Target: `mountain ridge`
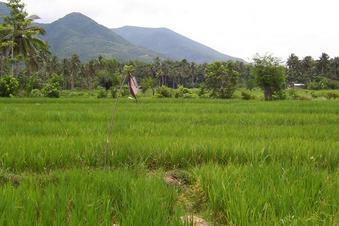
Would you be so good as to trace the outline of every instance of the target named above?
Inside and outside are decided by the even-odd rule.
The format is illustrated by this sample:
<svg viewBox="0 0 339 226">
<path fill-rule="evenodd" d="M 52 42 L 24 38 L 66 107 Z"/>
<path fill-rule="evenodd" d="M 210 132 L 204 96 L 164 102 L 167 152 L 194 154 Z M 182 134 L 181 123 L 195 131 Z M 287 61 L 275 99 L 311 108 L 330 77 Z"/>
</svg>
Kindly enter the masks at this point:
<svg viewBox="0 0 339 226">
<path fill-rule="evenodd" d="M 160 28 L 153 28 L 130 26 L 125 26 L 123 27 L 111 29 L 115 32 L 133 44 L 155 51 L 170 57 L 177 60 L 184 59 L 200 63 L 209 63 L 215 61 L 223 61 L 234 60 L 243 61 L 242 59 L 230 56 L 222 53 L 207 46 L 182 35 L 170 29 L 162 27 Z"/>
<path fill-rule="evenodd" d="M 99 56 L 110 57 L 114 57 L 120 60 L 131 60 L 135 59 L 148 61 L 158 56 L 158 54 L 140 47 L 137 47 L 109 29 L 99 24 L 85 15 L 77 12 L 73 12 L 49 24 L 40 24 L 46 31 L 46 35 L 42 38 L 49 43 L 53 53 L 60 57 L 68 57 L 74 54 L 78 54 L 82 60 L 87 60 Z"/>
<path fill-rule="evenodd" d="M 164 59 L 180 60 L 184 59 L 198 63 L 209 63 L 215 61 L 223 61 L 234 60 L 243 61 L 242 59 L 233 57 L 222 53 L 173 31 L 165 27 L 157 28 L 147 28 L 132 26 L 125 26 L 120 28 L 110 29 L 98 23 L 89 17 L 79 12 L 73 12 L 51 23 L 37 23 L 46 30 L 46 35 L 41 37 L 48 42 L 52 53 L 61 58 L 67 58 L 74 54 L 78 54 L 81 60 L 88 60 L 100 56 L 126 61 L 131 60 L 151 61 L 157 57 Z M 5 3 L 0 2 L 0 14 L 9 15 L 9 10 Z"/>
</svg>

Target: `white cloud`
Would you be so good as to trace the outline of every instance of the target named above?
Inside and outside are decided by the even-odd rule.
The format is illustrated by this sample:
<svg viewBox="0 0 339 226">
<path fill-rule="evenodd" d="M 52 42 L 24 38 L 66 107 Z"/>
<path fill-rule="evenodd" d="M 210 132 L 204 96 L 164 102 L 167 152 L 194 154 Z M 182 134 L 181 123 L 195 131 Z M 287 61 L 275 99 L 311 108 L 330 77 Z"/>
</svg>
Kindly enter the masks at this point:
<svg viewBox="0 0 339 226">
<path fill-rule="evenodd" d="M 292 52 L 302 56 L 309 55 L 317 57 L 324 51 L 332 55 L 339 55 L 339 46 L 337 42 L 339 38 L 339 30 L 337 26 L 339 15 L 336 11 L 339 7 L 337 0 L 207 0 L 98 0 L 94 1 L 74 0 L 24 0 L 30 13 L 38 14 L 46 22 L 51 22 L 73 11 L 82 12 L 102 24 L 109 27 L 116 27 L 127 25 L 154 27 L 167 27 L 218 50 L 224 53 L 248 59 L 256 53 L 272 52 L 276 55 L 285 59 Z"/>
</svg>

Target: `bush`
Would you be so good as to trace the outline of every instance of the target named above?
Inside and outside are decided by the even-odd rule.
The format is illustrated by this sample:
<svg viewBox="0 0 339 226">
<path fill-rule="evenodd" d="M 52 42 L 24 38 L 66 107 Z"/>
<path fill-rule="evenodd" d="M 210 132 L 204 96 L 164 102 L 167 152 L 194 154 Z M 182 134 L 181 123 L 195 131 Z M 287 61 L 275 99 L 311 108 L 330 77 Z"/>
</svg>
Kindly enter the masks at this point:
<svg viewBox="0 0 339 226">
<path fill-rule="evenodd" d="M 58 75 L 54 73 L 51 78 L 50 77 L 49 83 L 54 84 L 55 87 L 58 87 L 59 91 L 62 87 L 64 82 L 64 79 L 62 75 Z"/>
<path fill-rule="evenodd" d="M 129 96 L 130 92 L 129 87 L 127 86 L 123 86 L 122 90 L 120 92 L 121 96 L 125 97 L 128 96 Z"/>
<path fill-rule="evenodd" d="M 311 90 L 315 90 L 326 89 L 328 88 L 328 82 L 327 78 L 319 76 L 315 78 L 315 80 L 307 84 L 307 88 Z"/>
<path fill-rule="evenodd" d="M 273 100 L 285 100 L 287 97 L 285 90 L 280 90 L 273 93 Z"/>
<path fill-rule="evenodd" d="M 6 76 L 1 78 L 0 79 L 0 96 L 3 97 L 9 97 L 13 95 L 17 92 L 19 87 L 19 83 L 17 79 L 12 76 Z"/>
<path fill-rule="evenodd" d="M 180 87 L 176 90 L 175 94 L 175 98 L 192 98 L 194 96 L 192 91 L 187 88 L 186 88 L 182 86 L 178 86 Z"/>
<path fill-rule="evenodd" d="M 251 100 L 255 99 L 255 96 L 250 93 L 251 92 L 247 90 L 243 90 L 241 93 L 242 99 L 247 100 Z"/>
<path fill-rule="evenodd" d="M 288 96 L 292 98 L 290 99 L 295 99 L 293 100 L 298 99 L 299 96 L 298 95 L 296 89 L 292 88 L 290 89 L 288 89 Z"/>
<path fill-rule="evenodd" d="M 60 88 L 58 84 L 54 83 L 47 83 L 43 89 L 42 88 L 42 92 L 45 97 L 54 98 L 59 98 L 60 96 Z"/>
<path fill-rule="evenodd" d="M 339 81 L 335 80 L 328 80 L 328 88 L 331 89 L 339 89 Z"/>
<path fill-rule="evenodd" d="M 42 92 L 38 89 L 33 89 L 32 91 L 31 89 L 30 96 L 31 97 L 42 97 L 43 96 Z"/>
<path fill-rule="evenodd" d="M 333 92 L 329 92 L 325 94 L 327 99 L 335 99 L 339 98 L 339 95 L 337 93 Z"/>
<path fill-rule="evenodd" d="M 203 85 L 202 87 L 200 87 L 198 94 L 199 97 L 203 97 L 206 93 L 206 89 Z"/>
<path fill-rule="evenodd" d="M 105 88 L 101 87 L 99 87 L 98 90 L 97 98 L 107 98 L 107 92 Z"/>
<path fill-rule="evenodd" d="M 27 93 L 27 94 L 31 94 L 31 91 L 35 89 L 38 90 L 42 89 L 43 87 L 43 80 L 37 75 L 36 74 L 32 75 L 32 76 L 28 78 L 27 83 L 25 89 Z"/>
<path fill-rule="evenodd" d="M 118 98 L 118 89 L 114 87 L 112 88 L 111 89 L 111 94 L 112 98 Z"/>
<path fill-rule="evenodd" d="M 313 99 L 312 96 L 308 95 L 301 95 L 303 96 L 299 96 L 298 99 L 300 100 L 307 101 L 311 101 Z"/>
<path fill-rule="evenodd" d="M 162 86 L 158 88 L 157 91 L 157 97 L 162 98 L 168 98 L 172 97 L 172 91 L 169 87 L 165 86 Z"/>
</svg>

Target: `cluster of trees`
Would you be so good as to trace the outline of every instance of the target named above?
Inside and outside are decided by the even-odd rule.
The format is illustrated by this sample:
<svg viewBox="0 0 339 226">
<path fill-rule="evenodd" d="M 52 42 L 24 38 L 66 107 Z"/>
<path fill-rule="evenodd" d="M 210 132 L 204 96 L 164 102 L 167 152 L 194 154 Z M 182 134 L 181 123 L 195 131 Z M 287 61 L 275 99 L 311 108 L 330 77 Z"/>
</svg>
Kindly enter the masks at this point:
<svg viewBox="0 0 339 226">
<path fill-rule="evenodd" d="M 294 54 L 291 54 L 286 63 L 287 69 L 287 77 L 289 83 L 301 83 L 305 84 L 310 88 L 326 88 L 327 85 L 334 86 L 335 89 L 335 82 L 339 80 L 339 57 L 331 58 L 328 54 L 324 53 L 316 60 L 311 57 L 312 56 L 307 56 L 302 59 L 298 59 L 300 58 Z"/>
<path fill-rule="evenodd" d="M 113 59 L 107 59 L 100 57 L 83 63 L 76 54 L 67 59 L 59 59 L 49 52 L 48 44 L 40 38 L 46 31 L 32 23 L 38 16 L 28 16 L 24 9 L 24 4 L 19 0 L 9 0 L 7 4 L 11 12 L 9 16 L 4 16 L 4 21 L 0 26 L 0 96 L 8 96 L 18 89 L 23 90 L 28 95 L 41 95 L 59 97 L 58 91 L 62 89 L 68 90 L 81 89 L 91 90 L 101 87 L 107 90 L 115 89 L 121 82 L 124 75 L 124 66 L 133 65 L 133 74 L 140 83 L 143 91 L 152 90 L 153 94 L 162 87 L 179 88 L 200 88 L 209 92 L 212 97 L 231 98 L 237 87 L 245 87 L 251 89 L 255 87 L 261 87 L 264 91 L 266 100 L 270 100 L 280 96 L 289 83 L 302 83 L 311 88 L 326 88 L 330 84 L 337 84 L 339 71 L 339 57 L 331 59 L 325 52 L 317 61 L 308 56 L 301 60 L 293 54 L 289 58 L 285 67 L 277 58 L 271 56 L 255 57 L 252 64 L 241 62 L 218 62 L 210 64 L 198 64 L 184 60 L 180 61 L 166 60 L 157 58 L 151 63 L 132 61 L 123 63 Z"/>
</svg>

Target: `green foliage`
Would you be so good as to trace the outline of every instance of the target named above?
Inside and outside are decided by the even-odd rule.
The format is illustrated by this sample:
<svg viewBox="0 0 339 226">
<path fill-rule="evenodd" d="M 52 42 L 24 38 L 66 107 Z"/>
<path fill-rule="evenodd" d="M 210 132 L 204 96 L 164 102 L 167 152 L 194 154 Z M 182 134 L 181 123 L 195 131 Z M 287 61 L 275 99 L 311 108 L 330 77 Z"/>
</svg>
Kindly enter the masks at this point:
<svg viewBox="0 0 339 226">
<path fill-rule="evenodd" d="M 329 83 L 327 84 L 329 89 L 339 89 L 339 81 L 337 80 L 328 79 L 330 80 L 326 81 Z"/>
<path fill-rule="evenodd" d="M 291 88 L 287 90 L 287 92 L 288 96 L 292 99 L 297 99 L 298 97 L 297 90 L 295 88 Z"/>
<path fill-rule="evenodd" d="M 223 63 L 221 62 L 216 62 L 207 66 L 206 74 L 205 83 L 206 88 L 212 91 L 212 96 L 222 98 L 231 98 L 233 95 L 236 89 L 237 80 L 239 76 L 239 73 L 237 72 L 235 68 L 235 64 L 232 62 Z"/>
<path fill-rule="evenodd" d="M 172 97 L 173 94 L 172 89 L 166 86 L 163 86 L 159 87 L 156 91 L 156 96 L 160 98 L 168 98 Z"/>
<path fill-rule="evenodd" d="M 43 95 L 43 93 L 38 89 L 32 89 L 29 96 L 32 97 L 42 97 Z"/>
<path fill-rule="evenodd" d="M 30 94 L 32 90 L 37 89 L 39 90 L 43 88 L 43 81 L 39 75 L 35 74 L 34 74 L 28 78 L 27 81 L 25 89 L 29 95 L 29 92 Z"/>
<path fill-rule="evenodd" d="M 107 98 L 108 94 L 107 96 L 107 90 L 103 87 L 98 87 L 97 90 L 97 98 Z"/>
<path fill-rule="evenodd" d="M 121 81 L 121 75 L 118 73 L 112 73 L 106 70 L 102 70 L 98 72 L 98 82 L 99 86 L 103 87 L 107 90 L 111 89 L 113 87 L 117 87 L 120 85 Z"/>
<path fill-rule="evenodd" d="M 241 93 L 242 99 L 247 100 L 251 100 L 255 99 L 255 96 L 251 94 L 252 93 L 248 90 L 242 90 Z"/>
<path fill-rule="evenodd" d="M 118 88 L 112 87 L 111 90 L 111 94 L 112 98 L 118 98 L 119 94 L 118 93 Z"/>
<path fill-rule="evenodd" d="M 311 90 L 315 90 L 326 89 L 328 88 L 328 80 L 323 76 L 317 76 L 312 82 L 308 83 L 307 88 Z"/>
<path fill-rule="evenodd" d="M 141 89 L 143 93 L 146 93 L 148 89 L 152 89 L 152 93 L 154 97 L 155 93 L 155 90 L 158 85 L 158 83 L 155 79 L 150 76 L 147 77 L 141 81 Z"/>
<path fill-rule="evenodd" d="M 18 81 L 15 77 L 11 76 L 3 76 L 5 77 L 0 77 L 0 97 L 10 97 L 11 95 L 15 95 L 15 94 L 18 90 L 19 86 L 19 82 Z"/>
<path fill-rule="evenodd" d="M 329 99 L 335 99 L 339 98 L 339 94 L 334 92 L 327 92 L 326 94 L 326 98 Z"/>
<path fill-rule="evenodd" d="M 281 91 L 286 88 L 285 73 L 285 68 L 280 65 L 280 60 L 270 55 L 265 56 L 258 56 L 254 58 L 254 66 L 252 70 L 252 74 L 256 77 L 257 83 L 264 91 L 265 100 L 272 100 L 274 95 L 281 96 Z"/>
<path fill-rule="evenodd" d="M 63 77 L 59 75 L 55 74 L 53 74 L 50 80 L 45 85 L 42 90 L 42 92 L 45 97 L 54 98 L 58 98 L 60 97 L 61 89 L 63 82 Z"/>
<path fill-rule="evenodd" d="M 274 100 L 283 100 L 287 99 L 287 94 L 285 90 L 281 90 L 274 92 L 272 98 Z"/>
<path fill-rule="evenodd" d="M 175 90 L 175 98 L 193 98 L 195 96 L 193 92 L 189 89 L 182 86 L 179 86 L 178 89 Z"/>
<path fill-rule="evenodd" d="M 7 4 L 10 11 L 9 15 L 4 16 L 4 22 L 2 26 L 0 26 L 0 42 L 1 44 L 0 49 L 10 53 L 10 57 L 12 62 L 12 73 L 17 72 L 14 69 L 15 66 L 17 70 L 20 62 L 25 62 L 27 68 L 32 69 L 36 68 L 38 64 L 38 61 L 44 60 L 46 54 L 48 54 L 48 44 L 40 38 L 46 32 L 42 28 L 33 23 L 33 19 L 28 17 L 25 7 L 24 3 L 20 0 L 9 0 Z"/>
<path fill-rule="evenodd" d="M 60 96 L 60 87 L 55 83 L 47 83 L 42 90 L 42 92 L 45 97 L 54 98 L 59 98 Z"/>
<path fill-rule="evenodd" d="M 128 86 L 126 85 L 125 84 L 122 88 L 121 92 L 120 90 L 120 94 L 122 97 L 126 97 L 130 95 L 130 91 Z"/>
</svg>

